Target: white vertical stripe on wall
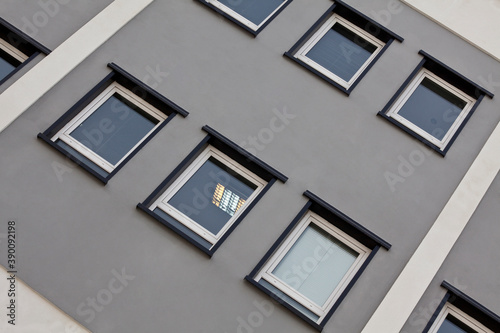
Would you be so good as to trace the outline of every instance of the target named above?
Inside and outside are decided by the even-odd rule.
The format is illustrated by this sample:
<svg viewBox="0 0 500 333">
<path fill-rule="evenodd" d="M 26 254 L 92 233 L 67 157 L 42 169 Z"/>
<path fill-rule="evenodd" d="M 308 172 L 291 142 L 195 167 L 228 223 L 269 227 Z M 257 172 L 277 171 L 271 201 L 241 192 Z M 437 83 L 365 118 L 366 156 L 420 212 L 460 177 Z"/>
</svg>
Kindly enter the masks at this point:
<svg viewBox="0 0 500 333">
<path fill-rule="evenodd" d="M 399 333 L 451 250 L 498 173 L 500 168 L 500 123 L 495 129 L 445 206 L 435 222 L 381 303 L 364 328 L 362 333 Z"/>
<path fill-rule="evenodd" d="M 145 8 L 155 0 L 116 0 L 107 7 L 76 32 L 39 63 L 14 83 L 0 95 L 0 133 L 48 91 L 105 42 Z"/>
</svg>

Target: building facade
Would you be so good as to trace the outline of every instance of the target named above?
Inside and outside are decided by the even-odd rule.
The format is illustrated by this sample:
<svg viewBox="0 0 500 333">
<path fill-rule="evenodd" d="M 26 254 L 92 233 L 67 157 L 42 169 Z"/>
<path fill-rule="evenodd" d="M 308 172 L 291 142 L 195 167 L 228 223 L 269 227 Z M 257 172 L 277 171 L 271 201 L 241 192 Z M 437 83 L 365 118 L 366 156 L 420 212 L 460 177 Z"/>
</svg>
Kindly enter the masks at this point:
<svg viewBox="0 0 500 333">
<path fill-rule="evenodd" d="M 495 96 L 500 88 L 498 0 L 480 0 L 473 6 L 467 1 L 378 0 L 366 1 L 131 0 L 83 1 L 59 0 L 23 1 L 5 0 L 0 3 L 0 231 L 0 263 L 5 271 L 0 298 L 4 311 L 1 332 L 340 332 L 345 333 L 500 332 L 499 200 L 500 196 L 500 104 Z M 470 15 L 469 24 L 457 20 Z"/>
</svg>

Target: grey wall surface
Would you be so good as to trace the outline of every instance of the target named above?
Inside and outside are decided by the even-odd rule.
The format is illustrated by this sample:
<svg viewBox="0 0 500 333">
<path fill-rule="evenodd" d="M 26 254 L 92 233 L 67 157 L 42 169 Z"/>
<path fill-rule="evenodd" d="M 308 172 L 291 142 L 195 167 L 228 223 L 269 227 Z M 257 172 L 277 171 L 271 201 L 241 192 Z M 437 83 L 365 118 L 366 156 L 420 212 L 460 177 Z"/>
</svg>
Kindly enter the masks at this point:
<svg viewBox="0 0 500 333">
<path fill-rule="evenodd" d="M 500 197 L 500 173 L 489 189 L 475 213 L 441 268 L 404 327 L 403 332 L 421 332 L 447 291 L 440 286 L 443 281 L 447 281 L 485 307 L 498 314 L 500 310 L 498 295 L 500 288 L 498 261 L 498 254 L 500 250 L 500 243 L 497 239 L 500 235 L 500 226 L 498 222 L 498 217 L 500 213 L 500 208 L 498 204 Z"/>
<path fill-rule="evenodd" d="M 500 67 L 496 61 L 403 4 L 399 13 L 387 15 L 389 2 L 352 0 L 349 4 L 405 38 L 403 43 L 394 42 L 349 96 L 282 56 L 333 3 L 327 0 L 295 0 L 255 38 L 196 1 L 155 1 L 36 103 L 0 135 L 0 204 L 1 218 L 18 220 L 19 277 L 93 332 L 237 332 L 238 320 L 258 311 L 254 303 L 270 299 L 243 280 L 307 201 L 301 194 L 308 189 L 393 245 L 389 251 L 381 249 L 328 323 L 323 332 L 355 333 L 360 332 L 446 203 L 498 121 L 500 105 L 497 99 L 485 98 L 444 158 L 375 114 L 381 110 L 421 60 L 418 52 L 421 48 L 477 83 L 481 83 L 490 75 L 500 80 Z M 207 124 L 247 149 L 249 137 L 257 137 L 275 116 L 274 109 L 294 114 L 295 118 L 269 142 L 257 149 L 257 156 L 289 177 L 288 183 L 276 183 L 210 259 L 183 239 L 134 207 L 144 200 L 206 134 L 200 128 Z M 176 117 L 104 186 L 36 138 L 111 71 L 105 65 L 113 61 L 190 112 L 188 118 Z M 499 314 L 498 281 L 493 280 L 500 272 L 490 248 L 497 247 L 498 228 L 494 229 L 498 198 L 498 178 L 495 190 L 490 191 L 425 296 L 422 305 L 438 296 L 440 281 L 457 277 L 477 299 Z M 55 47 L 111 1 L 72 1 L 34 37 L 49 47 Z M 107 287 L 115 269 L 136 277 L 91 321 L 76 312 L 80 304 Z M 284 308 L 277 305 L 254 332 L 312 332 L 316 331 Z M 5 18 L 20 26 L 20 17 L 31 17 L 39 8 L 34 2 L 3 0 L 0 7 Z M 397 174 L 399 165 L 414 155 L 425 157 L 392 191 L 384 176 L 387 171 Z M 421 328 L 407 324 L 407 333 L 421 332 Z M 0 256 L 0 264 L 6 265 L 6 256 Z M 481 238 L 482 249 L 473 245 Z M 154 81 L 150 73 L 161 72 Z M 498 291 L 493 297 L 490 286 Z"/>
<path fill-rule="evenodd" d="M 2 0 L 0 3 L 0 16 L 4 19 L 32 37 L 50 49 L 54 49 L 112 2 L 114 0 L 87 0 L 83 1 L 79 0 Z"/>
</svg>

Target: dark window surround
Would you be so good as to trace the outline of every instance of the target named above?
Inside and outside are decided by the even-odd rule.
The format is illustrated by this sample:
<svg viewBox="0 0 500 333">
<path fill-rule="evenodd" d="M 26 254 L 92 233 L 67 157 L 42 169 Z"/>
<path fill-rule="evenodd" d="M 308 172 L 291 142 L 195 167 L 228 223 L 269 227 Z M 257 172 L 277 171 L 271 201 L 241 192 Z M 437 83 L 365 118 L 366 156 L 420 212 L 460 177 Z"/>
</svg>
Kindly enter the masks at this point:
<svg viewBox="0 0 500 333">
<path fill-rule="evenodd" d="M 495 332 L 500 326 L 500 316 L 494 313 L 446 281 L 443 281 L 441 286 L 447 290 L 446 294 L 423 331 L 423 333 L 427 333 L 430 329 L 446 304 L 447 303 L 452 304 L 485 326 Z"/>
<path fill-rule="evenodd" d="M 201 129 L 208 134 L 148 197 L 143 202 L 138 204 L 137 208 L 143 211 L 178 234 L 210 257 L 212 257 L 215 252 L 225 240 L 277 180 L 285 183 L 288 179 L 287 177 L 258 158 L 245 150 L 232 141 L 225 137 L 215 130 L 208 126 L 205 126 Z M 169 221 L 148 208 L 175 180 L 208 145 L 215 147 L 227 155 L 232 159 L 245 167 L 269 183 L 267 184 L 224 234 L 210 249 L 198 240 L 199 236 L 190 230 L 180 229 L 175 221 Z"/>
<path fill-rule="evenodd" d="M 0 81 L 0 85 L 2 84 L 19 71 L 31 61 L 35 58 L 41 53 L 47 55 L 52 51 L 50 50 L 35 40 L 0 17 L 0 37 L 23 53 L 28 56 L 28 59 L 23 62 L 4 78 Z"/>
<path fill-rule="evenodd" d="M 177 114 L 186 117 L 189 113 L 136 78 L 114 63 L 109 63 L 107 66 L 113 70 L 91 90 L 44 132 L 37 134 L 39 138 L 64 155 L 105 184 L 141 149 Z M 87 159 L 67 151 L 51 140 L 53 136 L 78 114 L 113 82 L 116 82 L 130 90 L 138 96 L 152 105 L 168 116 L 143 142 L 130 153 L 125 160 L 118 165 L 112 172 L 106 175 L 95 171 L 96 165 Z"/>
<path fill-rule="evenodd" d="M 303 195 L 307 197 L 309 200 L 256 266 L 244 279 L 272 298 L 316 329 L 321 332 L 328 321 L 359 278 L 372 259 L 381 247 L 389 250 L 392 245 L 387 242 L 347 216 L 343 213 L 309 191 L 305 191 Z M 274 291 L 270 290 L 257 282 L 254 278 L 279 247 L 305 215 L 308 211 L 312 211 L 319 215 L 328 221 L 333 225 L 363 244 L 372 250 L 369 255 L 328 313 L 319 325 L 287 302 L 286 298 Z"/>
<path fill-rule="evenodd" d="M 294 44 L 290 50 L 284 53 L 285 56 L 302 66 L 334 86 L 347 95 L 349 95 L 355 87 L 381 56 L 394 40 L 401 42 L 404 40 L 402 37 L 387 29 L 373 20 L 342 1 L 337 0 L 303 36 Z M 384 47 L 380 51 L 348 89 L 344 87 L 317 70 L 313 68 L 299 59 L 295 58 L 294 55 L 333 14 L 337 14 L 368 33 L 385 43 Z"/>
<path fill-rule="evenodd" d="M 227 19 L 233 22 L 245 30 L 250 33 L 255 37 L 278 15 L 294 0 L 287 0 L 285 4 L 284 4 L 268 19 L 262 24 L 258 30 L 253 30 L 249 27 L 244 24 L 230 15 L 204 0 L 196 0 L 199 2 L 210 8 Z"/>
<path fill-rule="evenodd" d="M 395 125 L 402 130 L 433 149 L 444 157 L 456 139 L 467 122 L 481 102 L 485 95 L 493 99 L 493 94 L 467 78 L 427 53 L 420 49 L 419 54 L 423 56 L 422 60 L 417 66 L 399 89 L 382 110 L 377 114 Z M 387 112 L 417 75 L 422 68 L 425 68 L 450 84 L 461 90 L 470 96 L 476 98 L 474 105 L 462 122 L 445 148 L 442 151 L 440 148 L 394 119 L 386 115 Z"/>
</svg>

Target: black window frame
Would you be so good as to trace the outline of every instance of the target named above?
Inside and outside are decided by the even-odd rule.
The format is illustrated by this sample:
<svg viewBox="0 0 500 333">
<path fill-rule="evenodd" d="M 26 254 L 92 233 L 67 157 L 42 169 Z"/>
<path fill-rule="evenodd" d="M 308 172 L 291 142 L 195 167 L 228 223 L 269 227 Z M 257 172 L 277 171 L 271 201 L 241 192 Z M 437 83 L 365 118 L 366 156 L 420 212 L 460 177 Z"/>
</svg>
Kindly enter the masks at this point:
<svg viewBox="0 0 500 333">
<path fill-rule="evenodd" d="M 434 57 L 422 50 L 418 52 L 423 58 L 408 77 L 390 100 L 378 114 L 380 116 L 421 142 L 428 146 L 444 157 L 485 96 L 493 98 L 494 94 L 483 88 Z M 472 97 L 476 99 L 474 104 L 455 132 L 446 146 L 442 149 L 431 142 L 424 137 L 410 129 L 403 124 L 391 117 L 387 115 L 389 111 L 421 71 L 423 68 L 434 74 L 438 77 Z"/>
<path fill-rule="evenodd" d="M 490 310 L 445 280 L 441 283 L 441 287 L 447 290 L 445 295 L 424 329 L 422 333 L 428 333 L 441 312 L 447 303 L 455 306 L 465 313 L 479 322 L 490 330 L 494 331 L 500 327 L 500 316 Z"/>
<path fill-rule="evenodd" d="M 137 208 L 141 210 L 151 217 L 176 233 L 210 257 L 212 257 L 217 250 L 277 180 L 285 184 L 288 179 L 286 176 L 241 147 L 206 124 L 201 129 L 208 134 L 205 137 L 148 197 L 143 202 L 138 204 Z M 208 146 L 212 146 L 225 154 L 230 158 L 243 166 L 267 182 L 264 187 L 216 243 L 209 247 L 199 241 L 197 234 L 193 231 L 178 227 L 179 222 L 172 218 L 164 218 L 148 208 L 171 186 L 171 185 L 183 172 Z"/>
<path fill-rule="evenodd" d="M 109 63 L 108 66 L 112 71 L 96 85 L 44 132 L 38 134 L 38 138 L 42 140 L 85 170 L 101 181 L 104 185 L 131 159 L 163 128 L 178 114 L 183 117 L 187 117 L 189 113 L 185 110 L 144 83 L 126 71 L 115 63 Z M 149 103 L 160 111 L 165 114 L 166 118 L 163 122 L 134 149 L 130 152 L 128 156 L 109 173 L 96 171 L 97 164 L 87 159 L 80 154 L 74 153 L 65 149 L 50 139 L 57 133 L 67 124 L 75 118 L 81 111 L 107 88 L 115 82 L 132 91 L 135 95 Z"/>
<path fill-rule="evenodd" d="M 309 200 L 283 232 L 250 273 L 244 279 L 252 285 L 273 299 L 317 330 L 321 332 L 329 320 L 345 298 L 380 248 L 384 248 L 388 251 L 391 247 L 389 243 L 364 227 L 313 193 L 308 190 L 302 194 Z M 350 281 L 344 290 L 320 323 L 315 322 L 287 301 L 287 296 L 282 292 L 269 289 L 258 282 L 254 279 L 263 268 L 266 263 L 282 245 L 295 228 L 309 211 L 314 212 L 329 222 L 334 226 L 364 245 L 369 248 L 371 252 Z"/>
<path fill-rule="evenodd" d="M 395 40 L 403 43 L 403 38 L 342 1 L 337 0 L 290 49 L 283 55 L 335 87 L 348 96 L 354 89 L 382 55 L 392 43 Z M 370 62 L 353 83 L 347 88 L 343 86 L 301 60 L 294 56 L 301 48 L 305 44 L 309 41 L 317 30 L 334 14 L 338 15 L 377 39 L 385 43 L 385 44 L 375 57 Z"/>
<path fill-rule="evenodd" d="M 251 34 L 255 37 L 273 20 L 294 0 L 286 0 L 284 4 L 272 15 L 256 30 L 254 30 L 227 13 L 213 5 L 205 0 L 196 0 L 199 2 L 208 7 L 230 21 L 234 23 L 245 30 Z"/>
<path fill-rule="evenodd" d="M 2 79 L 0 81 L 0 86 L 17 73 L 40 54 L 47 55 L 51 53 L 51 50 L 41 44 L 2 18 L 0 16 L 0 38 L 4 40 L 13 47 L 25 54 L 28 58 L 22 62 L 12 71 Z"/>
</svg>

